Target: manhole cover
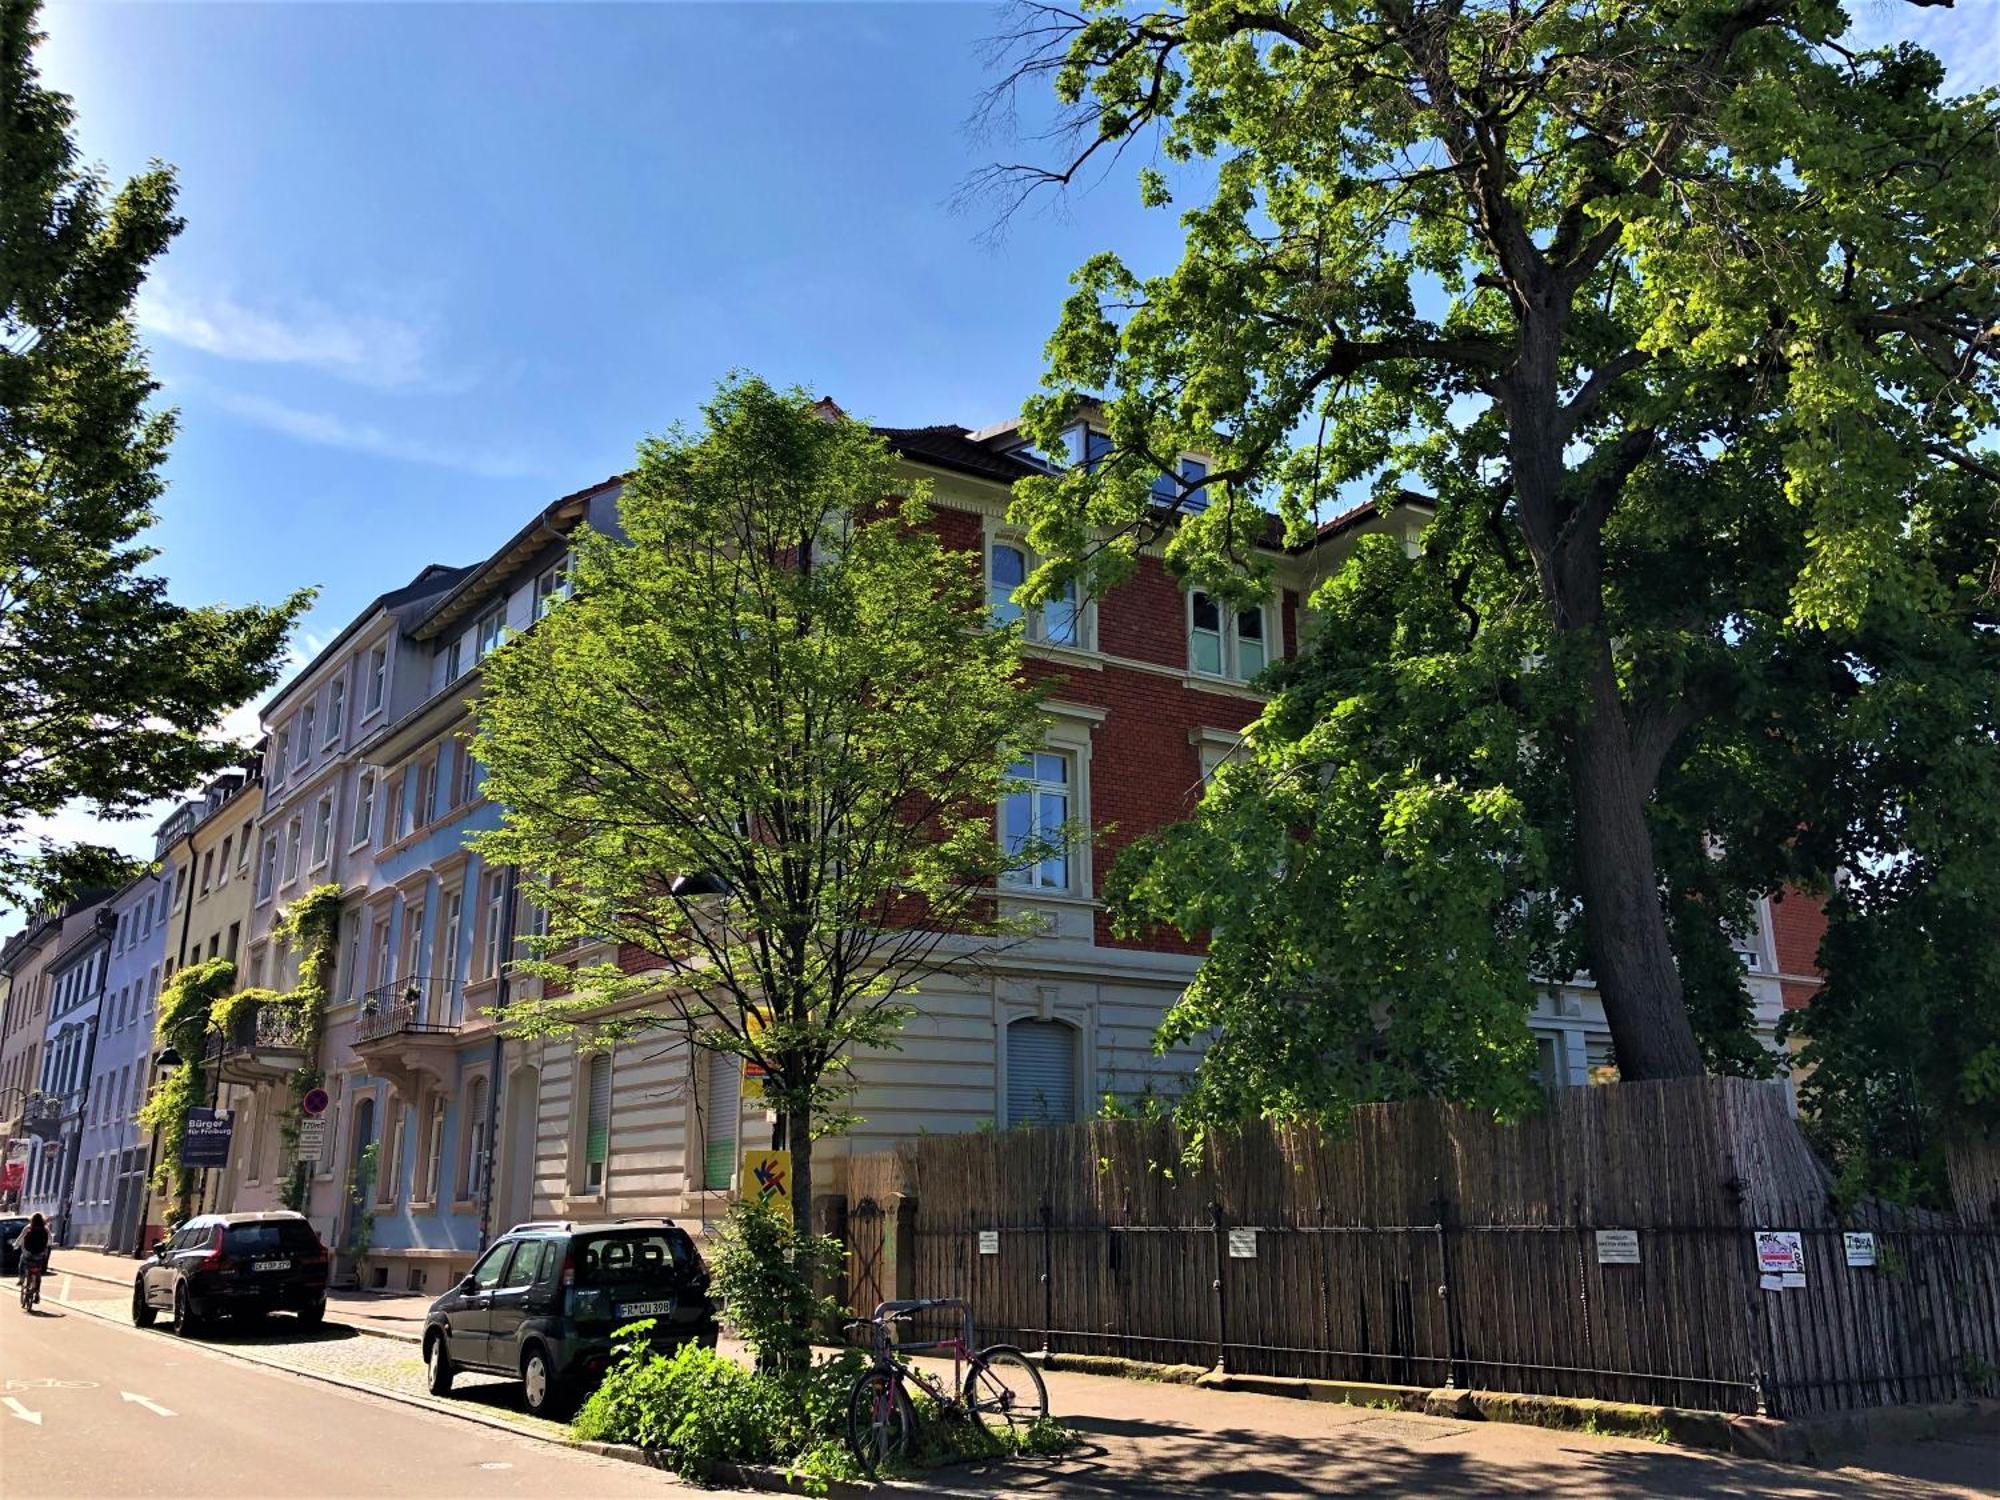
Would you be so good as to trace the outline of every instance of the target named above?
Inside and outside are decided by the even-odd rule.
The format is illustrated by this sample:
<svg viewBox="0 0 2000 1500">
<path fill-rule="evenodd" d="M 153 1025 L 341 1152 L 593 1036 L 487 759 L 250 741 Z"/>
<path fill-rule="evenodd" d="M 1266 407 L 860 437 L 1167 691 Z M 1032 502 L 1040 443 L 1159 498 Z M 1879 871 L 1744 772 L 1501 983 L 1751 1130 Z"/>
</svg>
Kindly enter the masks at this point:
<svg viewBox="0 0 2000 1500">
<path fill-rule="evenodd" d="M 1403 1415 L 1386 1415 L 1368 1419 L 1355 1424 L 1356 1429 L 1367 1429 L 1370 1436 L 1381 1436 L 1411 1442 L 1420 1442 L 1433 1440 L 1467 1431 L 1469 1424 L 1440 1422 Z"/>
</svg>

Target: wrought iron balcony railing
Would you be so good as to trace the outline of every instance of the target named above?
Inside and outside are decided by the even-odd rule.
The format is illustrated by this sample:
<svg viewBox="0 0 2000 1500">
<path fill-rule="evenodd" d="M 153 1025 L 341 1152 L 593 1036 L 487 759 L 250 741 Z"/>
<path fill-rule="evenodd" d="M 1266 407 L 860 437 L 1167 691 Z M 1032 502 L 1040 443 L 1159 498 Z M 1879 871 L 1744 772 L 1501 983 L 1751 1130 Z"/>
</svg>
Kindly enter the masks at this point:
<svg viewBox="0 0 2000 1500">
<path fill-rule="evenodd" d="M 446 1034 L 458 1029 L 452 1019 L 452 1003 L 455 981 L 447 976 L 408 976 L 371 989 L 364 995 L 357 1025 L 357 1041 L 364 1043 L 399 1034 Z"/>
</svg>

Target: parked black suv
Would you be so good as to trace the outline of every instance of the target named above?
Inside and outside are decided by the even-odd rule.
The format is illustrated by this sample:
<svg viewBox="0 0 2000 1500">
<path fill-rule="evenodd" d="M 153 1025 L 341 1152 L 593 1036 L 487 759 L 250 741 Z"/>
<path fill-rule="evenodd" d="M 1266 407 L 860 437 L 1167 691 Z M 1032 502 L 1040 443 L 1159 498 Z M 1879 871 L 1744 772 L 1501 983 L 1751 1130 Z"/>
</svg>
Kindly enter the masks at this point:
<svg viewBox="0 0 2000 1500">
<path fill-rule="evenodd" d="M 432 1394 L 447 1395 L 457 1370 L 481 1370 L 521 1377 L 527 1408 L 537 1415 L 558 1416 L 565 1412 L 605 1373 L 617 1329 L 640 1319 L 655 1319 L 650 1339 L 663 1352 L 691 1341 L 714 1347 L 718 1336 L 715 1305 L 707 1295 L 708 1273 L 691 1238 L 668 1218 L 597 1222 L 541 1222 L 518 1225 L 492 1246 L 459 1284 L 433 1303 L 426 1320 L 423 1348 Z"/>
<path fill-rule="evenodd" d="M 185 1221 L 170 1238 L 156 1242 L 153 1256 L 141 1263 L 133 1288 L 132 1319 L 136 1327 L 149 1327 L 161 1311 L 170 1312 L 175 1333 L 188 1337 L 218 1314 L 254 1319 L 277 1309 L 293 1312 L 307 1325 L 319 1324 L 325 1312 L 330 1256 L 308 1220 L 294 1211 L 202 1215 Z"/>
</svg>

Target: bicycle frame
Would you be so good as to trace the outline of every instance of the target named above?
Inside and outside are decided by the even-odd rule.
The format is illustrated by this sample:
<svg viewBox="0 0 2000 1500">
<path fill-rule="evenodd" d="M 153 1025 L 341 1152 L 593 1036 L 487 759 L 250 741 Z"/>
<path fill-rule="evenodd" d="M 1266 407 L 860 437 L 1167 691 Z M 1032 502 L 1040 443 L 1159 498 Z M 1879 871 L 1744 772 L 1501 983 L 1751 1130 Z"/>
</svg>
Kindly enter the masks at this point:
<svg viewBox="0 0 2000 1500">
<path fill-rule="evenodd" d="M 949 1298 L 878 1302 L 871 1319 L 875 1329 L 874 1361 L 878 1368 L 893 1369 L 899 1377 L 914 1381 L 933 1399 L 945 1405 L 956 1405 L 967 1361 L 973 1356 L 973 1323 L 969 1303 L 963 1299 Z M 890 1331 L 897 1316 L 955 1307 L 960 1316 L 960 1330 L 950 1337 L 915 1343 L 891 1343 Z M 898 1363 L 894 1356 L 950 1348 L 955 1363 L 950 1389 L 943 1388 L 937 1378 L 914 1366 Z"/>
</svg>

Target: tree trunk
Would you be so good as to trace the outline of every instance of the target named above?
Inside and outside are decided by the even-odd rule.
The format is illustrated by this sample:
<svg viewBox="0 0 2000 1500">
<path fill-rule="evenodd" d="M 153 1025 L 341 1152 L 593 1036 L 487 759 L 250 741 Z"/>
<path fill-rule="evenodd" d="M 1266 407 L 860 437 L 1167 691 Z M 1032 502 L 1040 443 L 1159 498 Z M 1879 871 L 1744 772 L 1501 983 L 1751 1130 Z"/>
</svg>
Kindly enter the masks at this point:
<svg viewBox="0 0 2000 1500">
<path fill-rule="evenodd" d="M 1596 642 L 1588 706 L 1576 729 L 1571 761 L 1579 886 L 1585 915 L 1591 967 L 1611 1032 L 1621 1076 L 1630 1079 L 1699 1077 L 1705 1070 L 1687 1013 L 1658 886 L 1653 847 L 1644 814 L 1650 790 L 1637 767 L 1607 642 Z"/>
</svg>

